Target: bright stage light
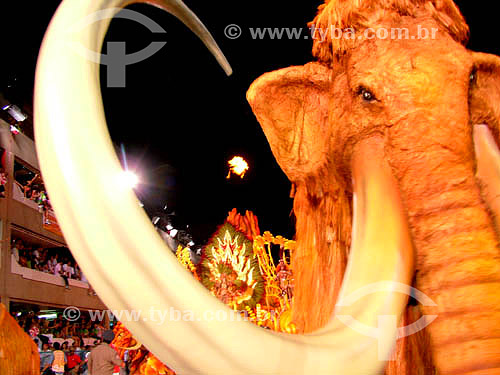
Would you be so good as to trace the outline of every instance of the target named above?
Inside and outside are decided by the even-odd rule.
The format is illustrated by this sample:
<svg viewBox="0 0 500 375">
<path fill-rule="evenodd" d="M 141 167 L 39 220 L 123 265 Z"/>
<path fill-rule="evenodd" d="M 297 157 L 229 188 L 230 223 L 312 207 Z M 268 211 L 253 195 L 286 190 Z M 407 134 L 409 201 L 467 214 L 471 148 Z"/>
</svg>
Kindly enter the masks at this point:
<svg viewBox="0 0 500 375">
<path fill-rule="evenodd" d="M 16 105 L 8 104 L 2 107 L 2 111 L 3 110 L 7 111 L 12 118 L 13 118 L 18 122 L 22 122 L 26 120 L 28 116 Z"/>
<path fill-rule="evenodd" d="M 121 174 L 120 178 L 122 183 L 126 186 L 133 189 L 138 185 L 139 181 L 139 180 L 138 176 L 134 173 L 128 170 L 124 170 Z"/>
<path fill-rule="evenodd" d="M 40 319 L 55 319 L 57 318 L 57 314 L 55 313 L 46 313 L 48 314 L 44 314 L 38 315 L 39 320 Z"/>
</svg>

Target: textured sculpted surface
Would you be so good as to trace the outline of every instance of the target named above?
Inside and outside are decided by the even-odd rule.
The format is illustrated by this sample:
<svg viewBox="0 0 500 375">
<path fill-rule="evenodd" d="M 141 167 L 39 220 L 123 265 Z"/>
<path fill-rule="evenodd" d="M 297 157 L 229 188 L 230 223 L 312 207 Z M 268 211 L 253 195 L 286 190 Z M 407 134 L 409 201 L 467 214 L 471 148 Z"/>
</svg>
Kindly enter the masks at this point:
<svg viewBox="0 0 500 375">
<path fill-rule="evenodd" d="M 498 144 L 499 86 L 498 65 L 500 60 L 495 56 L 472 53 L 464 48 L 469 29 L 452 1 L 345 1 L 331 0 L 320 6 L 318 14 L 312 24 L 323 32 L 333 27 L 356 30 L 356 39 L 329 38 L 314 41 L 313 53 L 318 62 L 268 73 L 255 81 L 246 95 L 268 139 L 277 161 L 294 185 L 298 252 L 295 257 L 296 290 L 293 321 L 307 333 L 325 325 L 332 314 L 348 256 L 351 215 L 351 173 L 349 168 L 353 147 L 361 141 L 376 135 L 383 136 L 385 155 L 398 181 L 416 250 L 416 271 L 414 285 L 437 302 L 437 307 L 413 306 L 404 319 L 414 321 L 423 314 L 439 314 L 438 319 L 422 333 L 420 339 L 399 340 L 398 356 L 407 356 L 406 364 L 390 365 L 388 372 L 432 371 L 434 366 L 443 373 L 500 367 L 500 331 L 490 328 L 500 326 L 500 266 L 497 234 L 495 230 L 495 214 L 499 199 L 477 182 L 472 130 L 474 125 L 486 123 Z M 410 38 L 357 38 L 368 28 L 406 28 Z M 437 30 L 436 38 L 418 38 L 421 29 Z M 417 348 L 428 344 L 431 350 Z"/>
<path fill-rule="evenodd" d="M 40 361 L 38 351 L 34 342 L 23 330 L 17 323 L 14 318 L 10 316 L 6 310 L 4 305 L 0 303 L 0 374 L 5 375 L 38 375 L 40 372 Z"/>
</svg>

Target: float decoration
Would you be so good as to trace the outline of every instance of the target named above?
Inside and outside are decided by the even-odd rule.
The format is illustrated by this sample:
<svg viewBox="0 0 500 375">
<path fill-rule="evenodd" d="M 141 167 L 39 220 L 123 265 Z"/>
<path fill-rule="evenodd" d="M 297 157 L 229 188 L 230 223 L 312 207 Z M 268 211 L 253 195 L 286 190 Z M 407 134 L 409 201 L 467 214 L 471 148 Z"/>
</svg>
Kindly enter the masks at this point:
<svg viewBox="0 0 500 375">
<path fill-rule="evenodd" d="M 198 274 L 196 266 L 193 263 L 190 256 L 191 252 L 189 248 L 187 247 L 184 248 L 180 245 L 179 245 L 176 252 L 176 256 L 180 263 L 189 271 L 190 271 L 197 280 L 201 280 Z"/>
<path fill-rule="evenodd" d="M 257 236 L 254 241 L 253 247 L 254 253 L 257 257 L 261 273 L 265 281 L 265 299 L 266 311 L 270 312 L 268 319 L 265 319 L 265 325 L 273 330 L 288 333 L 296 333 L 296 326 L 292 323 L 291 316 L 291 309 L 293 294 L 293 274 L 291 268 L 291 262 L 296 243 L 281 236 L 274 237 L 268 230 L 261 236 Z M 277 267 L 273 259 L 271 250 L 273 245 L 280 246 L 280 259 Z"/>
<path fill-rule="evenodd" d="M 129 369 L 130 371 L 130 375 L 175 375 L 176 373 L 158 359 L 141 344 L 137 341 L 121 322 L 118 322 L 114 329 L 115 336 L 112 345 L 118 353 L 121 359 L 123 360 L 126 352 L 128 351 L 128 355 L 130 359 Z"/>
<path fill-rule="evenodd" d="M 247 211 L 242 215 L 234 208 L 229 214 L 224 224 L 219 227 L 202 251 L 202 260 L 197 268 L 191 261 L 189 248 L 177 247 L 176 256 L 180 263 L 216 297 L 234 310 L 241 311 L 249 322 L 270 330 L 294 334 L 297 330 L 292 321 L 291 306 L 293 297 L 293 275 L 290 265 L 296 243 L 281 236 L 273 236 L 268 230 L 261 236 L 257 218 L 251 211 Z M 160 361 L 134 338 L 120 321 L 114 329 L 115 335 L 113 345 L 123 360 L 126 350 L 129 354 L 131 375 L 175 375 L 174 371 Z M 272 246 L 280 246 L 280 259 L 277 267 L 273 259 Z"/>
<path fill-rule="evenodd" d="M 253 243 L 248 239 L 246 234 L 238 231 L 231 223 L 227 222 L 219 228 L 206 247 L 202 251 L 201 274 L 201 282 L 211 293 L 227 305 L 236 310 L 245 310 L 246 306 L 253 308 L 263 298 L 265 287 L 260 271 L 257 257 L 253 254 Z"/>
<path fill-rule="evenodd" d="M 258 258 L 258 262 L 260 270 L 266 281 L 266 303 L 270 306 L 275 306 L 279 305 L 282 309 L 284 303 L 283 296 L 285 292 L 284 282 L 280 281 L 279 272 L 287 271 L 287 284 L 293 285 L 291 269 L 291 254 L 296 245 L 295 241 L 288 240 L 280 236 L 273 237 L 270 232 L 266 231 L 263 236 L 257 236 L 254 242 L 254 252 Z M 274 263 L 271 251 L 272 245 L 276 245 L 280 246 L 280 259 L 278 268 Z M 291 300 L 291 292 L 287 292 L 287 300 Z M 286 253 L 288 253 L 288 260 L 287 258 Z"/>
<path fill-rule="evenodd" d="M 260 235 L 260 231 L 257 218 L 252 212 L 247 210 L 244 216 L 240 215 L 234 207 L 233 210 L 229 212 L 226 222 L 230 224 L 239 232 L 245 234 L 246 238 L 252 241 L 258 236 Z"/>
</svg>

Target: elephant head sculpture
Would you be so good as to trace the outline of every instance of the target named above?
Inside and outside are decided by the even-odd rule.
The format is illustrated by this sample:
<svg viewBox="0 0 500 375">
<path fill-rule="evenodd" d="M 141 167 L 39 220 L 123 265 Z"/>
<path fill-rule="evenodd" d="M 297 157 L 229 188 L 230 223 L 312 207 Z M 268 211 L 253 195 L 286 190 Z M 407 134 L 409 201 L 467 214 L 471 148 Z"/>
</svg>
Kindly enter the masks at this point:
<svg viewBox="0 0 500 375">
<path fill-rule="evenodd" d="M 369 374 L 384 371 L 396 373 L 472 373 L 476 371 L 500 372 L 500 334 L 498 229 L 500 160 L 497 146 L 500 90 L 498 75 L 500 61 L 496 57 L 470 52 L 464 47 L 469 31 L 457 7 L 449 0 L 399 0 L 327 1 L 320 9 L 314 25 L 325 34 L 332 27 L 362 32 L 402 27 L 413 37 L 424 29 L 433 31 L 433 38 L 335 38 L 331 35 L 313 45 L 318 61 L 265 74 L 250 87 L 247 97 L 268 139 L 276 159 L 294 185 L 298 249 L 295 257 L 296 293 L 293 318 L 304 334 L 290 335 L 272 333 L 230 317 L 230 310 L 210 295 L 179 264 L 155 232 L 130 189 L 122 186 L 117 177 L 121 170 L 107 133 L 99 87 L 98 65 L 67 47 L 79 43 L 92 51 L 99 51 L 111 17 L 133 0 L 63 1 L 44 39 L 38 63 L 35 93 L 35 130 L 37 149 L 46 185 L 69 247 L 104 302 L 114 310 L 151 310 L 190 312 L 189 316 L 161 325 L 147 319 L 123 322 L 155 355 L 181 374 L 325 374 Z M 178 0 L 145 0 L 176 15 L 202 38 L 228 73 L 229 66 L 201 22 Z M 399 335 L 397 320 L 409 322 L 427 314 L 439 317 L 413 340 L 397 341 L 396 358 L 405 358 L 407 365 L 386 365 Z M 406 308 L 411 283 L 436 303 Z M 87 19 L 102 11 L 106 16 L 91 24 Z M 214 319 L 213 312 L 220 312 L 228 319 Z M 423 352 L 419 341 L 427 344 Z"/>
<path fill-rule="evenodd" d="M 314 330 L 327 322 L 333 310 L 347 258 L 350 241 L 352 161 L 368 139 L 380 146 L 380 157 L 389 164 L 402 197 L 416 254 L 415 286 L 436 301 L 437 306 L 422 306 L 422 313 L 440 315 L 428 328 L 432 361 L 442 373 L 497 368 L 500 364 L 500 342 L 497 331 L 490 328 L 499 324 L 499 270 L 497 222 L 498 204 L 497 160 L 486 159 L 484 148 L 497 155 L 498 131 L 498 93 L 500 58 L 467 50 L 468 28 L 453 1 L 378 1 L 344 2 L 331 0 L 321 7 L 313 24 L 325 38 L 315 40 L 313 50 L 318 61 L 269 73 L 258 79 L 249 90 L 248 98 L 281 167 L 295 186 L 294 212 L 297 218 L 298 253 L 295 257 L 296 283 L 294 321 L 306 331 Z M 355 38 L 335 38 L 331 28 L 356 30 Z M 369 39 L 364 38 L 371 30 L 387 30 L 392 36 Z M 394 33 L 395 28 L 408 32 L 399 38 Z M 369 199 L 388 199 L 384 194 Z"/>
</svg>

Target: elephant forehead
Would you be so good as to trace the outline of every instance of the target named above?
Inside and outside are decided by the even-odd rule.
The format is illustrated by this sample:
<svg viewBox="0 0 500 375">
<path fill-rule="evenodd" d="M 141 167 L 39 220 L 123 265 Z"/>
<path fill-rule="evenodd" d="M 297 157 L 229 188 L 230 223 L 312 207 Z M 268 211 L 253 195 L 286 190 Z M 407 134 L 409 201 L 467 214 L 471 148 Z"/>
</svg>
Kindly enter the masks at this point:
<svg viewBox="0 0 500 375">
<path fill-rule="evenodd" d="M 470 55 L 464 47 L 445 34 L 437 32 L 435 39 L 417 39 L 375 40 L 366 42 L 351 54 L 349 65 L 351 86 L 367 86 L 376 91 L 380 99 L 397 97 L 401 99 L 408 98 L 414 103 L 423 102 L 436 102 L 436 98 L 441 97 L 448 90 L 467 89 L 468 81 L 468 76 L 473 64 Z"/>
</svg>

